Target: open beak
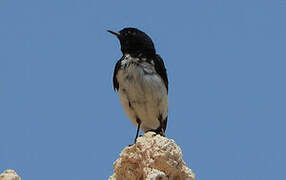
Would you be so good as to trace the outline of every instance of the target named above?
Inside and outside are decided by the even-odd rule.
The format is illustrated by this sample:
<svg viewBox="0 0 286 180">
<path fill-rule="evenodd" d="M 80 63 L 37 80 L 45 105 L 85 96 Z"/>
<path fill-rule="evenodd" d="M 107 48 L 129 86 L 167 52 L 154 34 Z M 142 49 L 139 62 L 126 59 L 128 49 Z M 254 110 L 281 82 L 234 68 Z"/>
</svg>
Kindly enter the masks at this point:
<svg viewBox="0 0 286 180">
<path fill-rule="evenodd" d="M 119 39 L 120 34 L 118 32 L 114 32 L 110 30 L 107 30 L 108 32 L 118 37 Z"/>
</svg>

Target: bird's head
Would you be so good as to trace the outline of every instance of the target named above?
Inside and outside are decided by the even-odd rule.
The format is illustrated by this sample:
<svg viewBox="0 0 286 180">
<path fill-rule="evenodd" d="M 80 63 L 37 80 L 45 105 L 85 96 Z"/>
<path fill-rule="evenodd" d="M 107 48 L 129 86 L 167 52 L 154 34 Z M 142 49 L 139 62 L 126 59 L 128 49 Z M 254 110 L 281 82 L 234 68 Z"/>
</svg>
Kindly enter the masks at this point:
<svg viewBox="0 0 286 180">
<path fill-rule="evenodd" d="M 125 28 L 118 32 L 114 32 L 109 30 L 107 31 L 114 35 L 119 39 L 121 46 L 121 50 L 123 54 L 128 54 L 137 56 L 141 54 L 141 55 L 146 56 L 152 56 L 156 54 L 154 45 L 151 39 L 148 35 L 141 31 L 135 28 Z"/>
</svg>

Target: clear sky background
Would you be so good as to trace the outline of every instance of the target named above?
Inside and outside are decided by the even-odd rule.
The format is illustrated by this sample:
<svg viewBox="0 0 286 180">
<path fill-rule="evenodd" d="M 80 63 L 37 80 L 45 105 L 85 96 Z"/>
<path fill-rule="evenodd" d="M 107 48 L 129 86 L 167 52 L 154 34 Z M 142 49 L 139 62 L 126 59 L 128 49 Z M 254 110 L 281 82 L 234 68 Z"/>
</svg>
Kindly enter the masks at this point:
<svg viewBox="0 0 286 180">
<path fill-rule="evenodd" d="M 107 179 L 113 172 L 113 163 L 118 157 L 122 149 L 133 142 L 136 130 L 122 109 L 118 96 L 112 89 L 112 77 L 115 63 L 122 57 L 118 40 L 105 31 L 109 29 L 116 31 L 129 26 L 139 28 L 151 36 L 154 41 L 157 51 L 163 58 L 168 71 L 170 103 L 167 136 L 175 140 L 182 149 L 185 162 L 196 174 L 198 180 L 218 179 L 223 180 L 264 180 L 285 178 L 286 146 L 286 79 L 286 0 L 228 0 L 176 1 L 150 0 L 142 1 L 51 0 L 47 1 L 31 0 L 0 0 L 0 171 L 10 168 L 16 170 L 24 180 L 49 180 L 54 179 L 77 180 Z"/>
</svg>

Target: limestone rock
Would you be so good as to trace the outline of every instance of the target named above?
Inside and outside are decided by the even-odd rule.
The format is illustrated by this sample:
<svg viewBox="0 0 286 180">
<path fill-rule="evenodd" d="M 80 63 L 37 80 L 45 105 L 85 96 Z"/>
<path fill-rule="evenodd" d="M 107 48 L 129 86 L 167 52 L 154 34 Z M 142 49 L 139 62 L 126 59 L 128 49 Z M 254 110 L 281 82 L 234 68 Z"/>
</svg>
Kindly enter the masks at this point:
<svg viewBox="0 0 286 180">
<path fill-rule="evenodd" d="M 21 179 L 18 175 L 14 170 L 8 169 L 9 170 L 5 170 L 1 175 L 0 173 L 0 180 L 21 180 Z"/>
<path fill-rule="evenodd" d="M 136 144 L 129 147 L 124 148 L 119 157 L 114 163 L 114 174 L 108 178 L 111 180 L 145 180 L 143 179 L 152 180 L 194 180 L 195 176 L 191 169 L 187 168 L 182 158 L 182 152 L 179 146 L 175 144 L 174 140 L 164 137 L 157 135 L 153 132 L 149 132 L 138 138 Z"/>
</svg>

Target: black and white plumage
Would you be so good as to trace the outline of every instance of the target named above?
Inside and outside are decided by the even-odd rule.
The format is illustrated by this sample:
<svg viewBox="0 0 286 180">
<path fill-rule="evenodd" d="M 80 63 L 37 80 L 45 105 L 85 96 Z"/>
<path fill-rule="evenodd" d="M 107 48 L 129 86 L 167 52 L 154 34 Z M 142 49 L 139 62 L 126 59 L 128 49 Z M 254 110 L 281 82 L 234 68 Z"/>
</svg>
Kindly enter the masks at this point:
<svg viewBox="0 0 286 180">
<path fill-rule="evenodd" d="M 149 131 L 153 131 L 164 136 L 166 128 L 168 115 L 168 80 L 166 70 L 162 58 L 156 53 L 153 42 L 149 36 L 143 32 L 135 28 L 125 28 L 119 32 L 107 31 L 113 34 L 119 39 L 121 46 L 121 50 L 123 54 L 121 58 L 116 64 L 113 77 L 113 85 L 115 90 L 117 90 L 123 107 L 126 113 L 131 120 L 133 124 L 138 126 L 135 141 L 135 143 L 138 136 L 139 129 L 145 132 Z"/>
</svg>

